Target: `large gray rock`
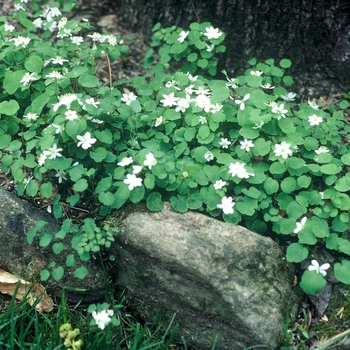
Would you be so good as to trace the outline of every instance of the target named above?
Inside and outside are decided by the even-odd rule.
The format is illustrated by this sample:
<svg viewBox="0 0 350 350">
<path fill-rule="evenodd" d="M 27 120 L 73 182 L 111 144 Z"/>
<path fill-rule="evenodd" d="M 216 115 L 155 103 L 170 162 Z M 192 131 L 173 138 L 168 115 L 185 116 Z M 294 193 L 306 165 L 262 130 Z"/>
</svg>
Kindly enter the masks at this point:
<svg viewBox="0 0 350 350">
<path fill-rule="evenodd" d="M 300 298 L 299 291 L 292 286 L 294 274 L 293 266 L 284 260 L 284 255 L 276 244 L 269 238 L 253 233 L 242 227 L 222 222 L 196 212 L 180 213 L 174 212 L 168 204 L 161 212 L 150 212 L 141 209 L 135 212 L 128 213 L 122 217 L 117 212 L 105 221 L 119 229 L 112 252 L 117 257 L 114 263 L 115 281 L 119 292 L 125 292 L 127 303 L 145 320 L 151 322 L 159 309 L 165 325 L 176 312 L 175 322 L 179 324 L 178 339 L 183 336 L 187 345 L 200 349 L 211 349 L 216 337 L 218 350 L 242 350 L 244 347 L 265 344 L 276 350 L 283 343 L 284 335 L 282 325 L 288 313 L 294 314 Z"/>
<path fill-rule="evenodd" d="M 60 254 L 56 255 L 52 252 L 51 244 L 47 247 L 40 247 L 38 243 L 38 234 L 32 244 L 28 244 L 26 232 L 35 227 L 36 222 L 40 220 L 50 223 L 42 229 L 48 231 L 55 235 L 60 229 L 60 225 L 48 214 L 40 211 L 29 204 L 4 189 L 0 185 L 0 268 L 17 276 L 30 281 L 36 282 L 40 281 L 39 274 L 41 270 L 47 268 L 47 266 L 52 260 L 56 263 L 55 267 L 60 266 L 65 267 L 65 273 L 62 279 L 58 282 L 52 279 L 42 284 L 49 286 L 49 296 L 61 297 L 63 287 L 69 302 L 75 303 L 83 299 L 83 303 L 91 303 L 103 299 L 104 293 L 104 275 L 101 267 L 93 260 L 86 262 L 82 262 L 77 255 L 75 258 L 76 266 L 68 268 L 65 263 L 66 259 L 69 254 L 75 253 L 71 246 L 70 240 L 67 236 L 64 242 L 64 249 Z M 77 279 L 74 275 L 75 267 L 84 266 L 88 269 L 88 274 L 83 280 Z"/>
</svg>

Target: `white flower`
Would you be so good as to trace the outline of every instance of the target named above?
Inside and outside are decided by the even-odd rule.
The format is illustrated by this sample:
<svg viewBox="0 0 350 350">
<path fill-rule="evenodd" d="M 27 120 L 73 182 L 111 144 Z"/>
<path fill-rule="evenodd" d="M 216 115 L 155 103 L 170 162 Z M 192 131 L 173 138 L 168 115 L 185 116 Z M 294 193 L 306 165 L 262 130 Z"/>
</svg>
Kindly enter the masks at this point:
<svg viewBox="0 0 350 350">
<path fill-rule="evenodd" d="M 137 178 L 135 174 L 127 174 L 127 177 L 123 182 L 128 185 L 128 189 L 131 191 L 136 187 L 138 187 L 142 185 L 142 180 L 141 178 Z"/>
<path fill-rule="evenodd" d="M 155 126 L 156 127 L 157 127 L 162 123 L 163 119 L 163 117 L 161 116 L 157 118 L 156 117 Z"/>
<path fill-rule="evenodd" d="M 81 43 L 85 42 L 84 41 L 83 37 L 79 36 L 74 36 L 70 38 L 71 42 L 74 44 L 78 45 L 78 47 Z"/>
<path fill-rule="evenodd" d="M 153 154 L 151 152 L 146 155 L 146 159 L 143 164 L 149 168 L 150 169 L 157 164 L 157 161 Z"/>
<path fill-rule="evenodd" d="M 251 71 L 250 74 L 254 76 L 260 76 L 264 73 L 261 71 L 257 71 L 259 70 L 255 71 Z"/>
<path fill-rule="evenodd" d="M 174 96 L 174 93 L 172 93 L 168 95 L 163 95 L 164 99 L 159 101 L 163 104 L 164 108 L 165 107 L 169 106 L 170 107 L 174 105 L 176 106 L 179 99 L 179 98 Z"/>
<path fill-rule="evenodd" d="M 94 98 L 91 97 L 91 98 L 85 100 L 85 103 L 91 105 L 92 105 L 96 108 L 98 108 L 98 106 L 100 103 L 99 101 L 95 101 Z"/>
<path fill-rule="evenodd" d="M 123 157 L 120 162 L 117 163 L 117 165 L 125 167 L 126 166 L 132 163 L 133 161 L 132 157 Z"/>
<path fill-rule="evenodd" d="M 101 36 L 103 35 L 97 32 L 95 32 L 91 35 L 86 35 L 91 38 L 93 42 L 100 41 L 98 42 L 103 42 L 104 40 L 103 36 Z"/>
<path fill-rule="evenodd" d="M 275 114 L 280 114 L 277 119 L 284 118 L 285 118 L 285 113 L 289 112 L 288 111 L 288 110 L 284 108 L 284 104 L 283 103 L 279 105 L 275 102 L 272 102 L 268 105 L 272 108 L 271 112 Z"/>
<path fill-rule="evenodd" d="M 4 30 L 7 31 L 11 32 L 15 30 L 15 27 L 12 25 L 5 23 L 4 26 Z"/>
<path fill-rule="evenodd" d="M 244 141 L 240 141 L 241 147 L 239 148 L 243 150 L 245 149 L 248 153 L 250 150 L 250 148 L 254 147 L 254 143 L 250 140 L 244 139 Z"/>
<path fill-rule="evenodd" d="M 35 27 L 36 28 L 41 29 L 43 26 L 43 22 L 42 18 L 36 18 L 33 22 L 33 23 Z"/>
<path fill-rule="evenodd" d="M 116 46 L 117 44 L 117 38 L 113 35 L 105 35 L 105 41 L 107 41 L 110 46 Z"/>
<path fill-rule="evenodd" d="M 324 153 L 328 153 L 329 151 L 325 146 L 321 146 L 317 149 L 319 150 L 315 150 L 315 153 L 318 154 Z"/>
<path fill-rule="evenodd" d="M 276 157 L 280 156 L 284 159 L 287 159 L 289 155 L 290 157 L 292 154 L 292 150 L 290 149 L 291 145 L 289 144 L 284 141 L 283 140 L 281 144 L 276 144 L 275 147 L 274 153 Z"/>
<path fill-rule="evenodd" d="M 135 100 L 136 100 L 137 96 L 132 92 L 128 93 L 130 94 L 125 93 L 123 94 L 123 98 L 121 98 L 121 101 L 125 102 L 126 105 L 130 105 L 131 102 Z"/>
<path fill-rule="evenodd" d="M 79 140 L 77 144 L 77 147 L 81 147 L 80 146 L 84 149 L 88 149 L 89 148 L 97 141 L 96 138 L 92 138 L 90 132 L 86 132 L 83 136 L 78 135 L 77 138 Z"/>
<path fill-rule="evenodd" d="M 61 134 L 64 130 L 64 126 L 57 124 L 53 124 L 55 123 L 51 124 L 51 127 L 52 125 L 55 129 L 55 133 L 57 134 Z"/>
<path fill-rule="evenodd" d="M 133 168 L 133 174 L 137 174 L 141 172 L 142 170 L 142 166 L 138 165 L 134 165 Z"/>
<path fill-rule="evenodd" d="M 192 76 L 188 71 L 186 74 L 190 81 L 193 82 L 197 80 L 198 78 L 198 76 Z"/>
<path fill-rule="evenodd" d="M 208 39 L 216 39 L 221 38 L 219 37 L 223 34 L 222 33 L 221 31 L 220 33 L 218 28 L 208 27 L 210 28 L 206 28 L 206 33 L 204 33 L 205 37 L 206 35 Z"/>
<path fill-rule="evenodd" d="M 58 79 L 58 80 L 63 78 L 63 76 L 60 72 L 56 71 L 53 71 L 51 72 L 45 76 L 46 78 L 57 79 Z"/>
<path fill-rule="evenodd" d="M 21 36 L 18 36 L 18 37 L 10 39 L 10 41 L 14 41 L 15 46 L 17 47 L 22 46 L 24 48 L 29 44 L 30 40 L 29 38 Z"/>
<path fill-rule="evenodd" d="M 68 108 L 66 109 L 70 109 L 72 101 L 78 100 L 78 98 L 76 94 L 68 93 L 58 97 L 59 101 L 59 102 L 53 105 L 53 111 L 55 111 L 56 112 L 60 106 L 64 105 Z"/>
<path fill-rule="evenodd" d="M 41 166 L 43 166 L 47 157 L 43 154 L 40 154 L 38 157 L 38 164 Z"/>
<path fill-rule="evenodd" d="M 316 274 L 318 274 L 320 273 L 325 277 L 327 273 L 326 273 L 325 269 L 326 271 L 330 266 L 329 262 L 322 265 L 320 267 L 319 264 L 316 260 L 312 260 L 311 263 L 311 264 L 308 268 L 309 271 L 316 271 Z"/>
<path fill-rule="evenodd" d="M 215 113 L 221 111 L 221 110 L 223 107 L 223 105 L 219 105 L 217 102 L 215 105 L 211 105 L 211 109 L 210 111 L 211 113 Z"/>
<path fill-rule="evenodd" d="M 207 121 L 206 117 L 202 116 L 199 116 L 199 122 L 202 124 L 206 124 L 207 122 Z"/>
<path fill-rule="evenodd" d="M 93 317 L 95 321 L 97 326 L 102 330 L 108 325 L 111 320 L 111 318 L 113 315 L 113 310 L 103 310 L 100 312 L 96 313 L 96 311 L 93 311 L 92 313 L 92 317 Z"/>
<path fill-rule="evenodd" d="M 264 121 L 260 121 L 259 123 L 255 123 L 255 127 L 251 127 L 254 129 L 261 129 L 264 124 Z"/>
<path fill-rule="evenodd" d="M 308 121 L 310 124 L 310 126 L 316 126 L 320 124 L 323 120 L 322 117 L 320 117 L 315 114 L 313 115 L 308 117 Z"/>
<path fill-rule="evenodd" d="M 51 147 L 44 151 L 43 152 L 44 156 L 48 157 L 50 159 L 56 159 L 56 157 L 60 157 L 62 156 L 59 152 L 63 150 L 62 148 L 57 148 L 57 144 L 56 143 L 51 146 Z"/>
<path fill-rule="evenodd" d="M 251 176 L 254 176 L 254 174 L 250 173 L 248 173 L 246 169 L 244 164 L 239 162 L 235 162 L 237 163 L 231 163 L 229 166 L 229 171 L 228 171 L 231 175 L 232 177 L 236 176 L 241 179 L 248 178 Z"/>
<path fill-rule="evenodd" d="M 210 45 L 206 44 L 206 51 L 208 52 L 212 52 L 214 50 L 215 46 L 215 44 Z"/>
<path fill-rule="evenodd" d="M 297 233 L 304 229 L 305 223 L 306 225 L 307 217 L 303 217 L 300 222 L 296 222 L 296 227 L 297 225 L 296 229 L 294 229 L 293 233 Z"/>
<path fill-rule="evenodd" d="M 176 86 L 177 82 L 174 80 L 171 81 L 168 81 L 165 85 L 165 87 L 169 88 L 173 87 L 177 90 L 181 90 L 182 89 Z"/>
<path fill-rule="evenodd" d="M 58 7 L 54 7 L 50 9 L 49 13 L 52 19 L 53 18 L 61 16 L 61 13 Z"/>
<path fill-rule="evenodd" d="M 197 89 L 196 93 L 199 95 L 210 95 L 211 93 L 209 89 L 205 89 L 205 87 L 203 86 L 198 86 Z"/>
<path fill-rule="evenodd" d="M 244 110 L 245 109 L 245 105 L 244 101 L 248 100 L 250 98 L 250 94 L 248 92 L 243 98 L 242 100 L 236 99 L 238 100 L 234 100 L 236 104 L 238 104 L 240 106 L 240 110 Z"/>
<path fill-rule="evenodd" d="M 228 197 L 224 196 L 222 199 L 221 204 L 218 204 L 217 207 L 223 210 L 224 214 L 228 215 L 229 214 L 233 214 L 234 212 L 233 207 L 235 206 L 235 202 L 232 202 L 232 197 Z"/>
<path fill-rule="evenodd" d="M 23 116 L 23 117 L 29 120 L 35 120 L 39 118 L 39 115 L 38 115 L 34 113 L 28 112 L 30 113 L 26 113 L 28 114 Z"/>
<path fill-rule="evenodd" d="M 66 17 L 62 17 L 59 21 L 57 27 L 59 28 L 57 29 L 61 29 L 64 28 L 67 23 L 67 21 L 68 21 Z"/>
<path fill-rule="evenodd" d="M 56 56 L 56 57 L 51 59 L 51 62 L 54 64 L 58 64 L 63 65 L 64 62 L 70 62 L 66 59 L 64 59 L 60 56 Z"/>
<path fill-rule="evenodd" d="M 177 40 L 181 43 L 186 39 L 189 33 L 189 31 L 183 31 L 179 33 L 179 38 Z"/>
<path fill-rule="evenodd" d="M 180 112 L 185 112 L 189 107 L 190 106 L 188 100 L 184 98 L 179 98 L 178 103 L 177 101 L 177 106 L 175 110 L 177 112 L 182 111 Z"/>
<path fill-rule="evenodd" d="M 217 190 L 221 189 L 225 186 L 227 182 L 222 180 L 222 179 L 218 180 L 217 180 L 214 185 L 215 190 Z"/>
<path fill-rule="evenodd" d="M 319 108 L 318 104 L 314 101 L 310 101 L 308 98 L 308 102 L 309 106 L 315 110 L 318 110 Z"/>
<path fill-rule="evenodd" d="M 212 152 L 208 151 L 204 154 L 204 157 L 207 162 L 213 160 L 214 158 L 214 156 Z"/>
<path fill-rule="evenodd" d="M 321 197 L 321 199 L 324 199 L 324 192 L 319 192 L 319 193 Z"/>
<path fill-rule="evenodd" d="M 267 84 L 262 84 L 261 87 L 265 89 L 273 89 L 276 87 L 274 86 L 273 86 L 269 83 L 265 83 Z"/>
<path fill-rule="evenodd" d="M 31 73 L 27 72 L 27 74 L 26 72 L 20 82 L 21 83 L 25 86 L 29 84 L 31 81 L 35 81 L 39 79 L 34 76 L 35 74 L 36 73 Z"/>
<path fill-rule="evenodd" d="M 231 143 L 231 141 L 230 141 L 226 138 L 221 138 L 221 142 L 220 140 L 219 145 L 221 145 L 222 148 L 227 149 Z"/>
<path fill-rule="evenodd" d="M 296 93 L 292 92 L 290 92 L 286 95 L 281 95 L 281 97 L 284 101 L 288 102 L 295 101 Z"/>
<path fill-rule="evenodd" d="M 55 174 L 55 178 L 56 177 L 58 178 L 58 182 L 61 183 L 62 183 L 63 180 L 67 180 L 67 178 L 65 176 L 65 172 L 62 170 L 57 170 L 59 171 Z"/>
<path fill-rule="evenodd" d="M 236 78 L 229 78 L 226 76 L 228 82 L 226 83 L 226 87 L 236 88 L 239 86 L 236 84 L 237 80 Z"/>
<path fill-rule="evenodd" d="M 197 107 L 204 109 L 204 111 L 208 113 L 210 110 L 212 106 L 211 102 L 209 97 L 203 94 L 201 94 L 197 96 L 194 101 L 195 101 L 196 108 Z"/>
<path fill-rule="evenodd" d="M 65 118 L 68 120 L 73 121 L 79 118 L 79 116 L 76 111 L 69 110 L 65 112 Z"/>
</svg>

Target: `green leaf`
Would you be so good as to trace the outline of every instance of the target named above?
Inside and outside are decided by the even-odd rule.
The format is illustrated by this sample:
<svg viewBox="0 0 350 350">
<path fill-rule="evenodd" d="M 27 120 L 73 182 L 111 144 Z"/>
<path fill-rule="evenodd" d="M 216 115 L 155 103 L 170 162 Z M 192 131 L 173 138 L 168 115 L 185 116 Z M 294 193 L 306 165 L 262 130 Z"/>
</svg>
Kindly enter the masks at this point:
<svg viewBox="0 0 350 350">
<path fill-rule="evenodd" d="M 348 255 L 350 255 L 350 241 L 347 241 L 349 240 L 343 238 L 339 238 L 338 241 L 338 247 L 339 251 Z"/>
<path fill-rule="evenodd" d="M 195 194 L 191 194 L 187 199 L 186 202 L 188 209 L 192 210 L 196 210 L 202 208 L 203 200 L 203 196 L 199 193 L 193 193 Z"/>
<path fill-rule="evenodd" d="M 137 203 L 141 201 L 144 197 L 145 193 L 145 188 L 142 184 L 142 186 L 137 187 L 132 190 L 130 196 L 130 201 L 133 203 Z"/>
<path fill-rule="evenodd" d="M 316 235 L 315 237 L 314 233 L 309 230 L 304 229 L 298 233 L 299 244 L 300 243 L 302 244 L 315 245 L 317 241 Z"/>
<path fill-rule="evenodd" d="M 3 87 L 7 92 L 8 94 L 12 95 L 21 85 L 20 81 L 27 72 L 26 70 L 20 70 L 13 72 L 9 70 L 10 71 L 6 71 L 4 80 Z"/>
<path fill-rule="evenodd" d="M 107 144 L 112 144 L 113 140 L 113 136 L 111 131 L 109 129 L 105 129 L 101 131 L 100 130 L 96 130 L 95 133 L 96 138 L 100 141 Z"/>
<path fill-rule="evenodd" d="M 344 154 L 341 158 L 341 161 L 346 165 L 350 166 L 350 153 L 348 153 Z"/>
<path fill-rule="evenodd" d="M 59 266 L 53 270 L 52 273 L 52 277 L 57 281 L 58 281 L 62 278 L 64 274 L 64 270 L 62 266 Z"/>
<path fill-rule="evenodd" d="M 178 212 L 183 213 L 188 211 L 187 203 L 186 202 L 187 196 L 181 195 L 176 195 L 178 196 L 173 196 L 170 198 L 170 202 L 174 209 L 175 210 Z"/>
<path fill-rule="evenodd" d="M 101 192 L 98 197 L 100 202 L 105 205 L 107 206 L 111 206 L 114 202 L 115 198 L 114 199 L 114 194 L 111 192 Z"/>
<path fill-rule="evenodd" d="M 46 281 L 48 280 L 50 276 L 50 272 L 46 269 L 44 269 L 40 271 L 40 280 L 42 281 Z"/>
<path fill-rule="evenodd" d="M 82 267 L 76 268 L 74 273 L 76 278 L 80 279 L 84 279 L 87 276 L 88 272 L 87 268 L 83 266 Z"/>
<path fill-rule="evenodd" d="M 279 65 L 283 68 L 289 68 L 292 64 L 292 62 L 288 59 L 282 59 L 279 63 Z"/>
<path fill-rule="evenodd" d="M 291 157 L 287 159 L 286 162 L 287 167 L 294 169 L 298 169 L 303 167 L 305 165 L 305 161 L 303 159 L 295 157 Z"/>
<path fill-rule="evenodd" d="M 30 72 L 40 73 L 42 69 L 44 61 L 43 63 L 43 61 L 40 57 L 35 55 L 31 55 L 25 62 L 24 65 L 26 69 Z"/>
<path fill-rule="evenodd" d="M 93 151 L 90 151 L 89 154 L 92 159 L 96 162 L 99 163 L 106 158 L 107 153 L 106 149 L 102 147 L 99 147 Z"/>
<path fill-rule="evenodd" d="M 326 283 L 326 281 L 322 275 L 323 274 L 316 274 L 316 271 L 311 271 L 307 270 L 303 272 L 302 279 L 301 278 L 300 286 L 304 291 L 307 294 L 312 295 L 320 291 L 325 287 Z"/>
<path fill-rule="evenodd" d="M 340 178 L 335 182 L 335 186 L 334 186 L 337 191 L 342 192 L 346 192 L 350 190 L 350 178 L 349 174 L 346 174 L 346 175 Z"/>
<path fill-rule="evenodd" d="M 328 164 L 327 164 L 320 166 L 320 171 L 324 174 L 329 175 L 333 175 L 339 173 L 342 169 L 343 168 L 339 167 L 332 163 Z"/>
<path fill-rule="evenodd" d="M 277 181 L 276 180 L 269 177 L 268 177 L 265 182 L 264 184 L 264 188 L 267 194 L 269 195 L 273 194 L 277 192 L 279 188 L 279 185 Z"/>
<path fill-rule="evenodd" d="M 82 178 L 80 178 L 73 186 L 73 190 L 78 192 L 82 192 L 86 190 L 88 187 L 88 183 L 86 179 Z"/>
<path fill-rule="evenodd" d="M 308 188 L 312 180 L 312 178 L 308 176 L 304 175 L 303 175 L 299 177 L 298 176 L 297 183 L 300 188 Z"/>
<path fill-rule="evenodd" d="M 38 186 L 39 187 L 37 182 L 33 180 L 31 180 L 28 184 L 26 188 L 26 194 L 31 197 L 33 197 L 37 194 L 38 190 Z"/>
<path fill-rule="evenodd" d="M 112 178 L 110 177 L 106 177 L 108 178 L 102 178 L 104 179 L 100 180 L 95 189 L 95 193 L 97 193 L 108 190 L 112 185 Z"/>
<path fill-rule="evenodd" d="M 10 100 L 8 101 L 4 101 L 0 103 L 0 110 L 1 114 L 3 114 L 11 116 L 15 115 L 16 113 L 19 109 L 20 108 L 18 102 L 15 100 Z"/>
<path fill-rule="evenodd" d="M 328 223 L 324 220 L 317 217 L 313 216 L 310 221 L 312 227 L 312 231 L 315 236 L 319 238 L 325 238 L 329 236 L 330 235 Z"/>
<path fill-rule="evenodd" d="M 280 186 L 283 192 L 288 193 L 290 193 L 294 191 L 297 187 L 297 183 L 295 179 L 291 177 L 287 177 L 281 182 Z"/>
<path fill-rule="evenodd" d="M 11 136 L 7 134 L 3 134 L 5 135 L 0 136 L 0 147 L 1 149 L 6 147 L 10 144 L 11 140 Z"/>
<path fill-rule="evenodd" d="M 153 193 L 149 194 L 146 201 L 147 207 L 150 211 L 159 211 L 163 209 L 163 203 L 161 194 L 158 192 L 151 192 Z"/>
<path fill-rule="evenodd" d="M 52 236 L 51 232 L 46 231 L 41 233 L 40 232 L 39 241 L 39 246 L 42 247 L 46 247 L 50 244 L 52 240 Z"/>
<path fill-rule="evenodd" d="M 296 223 L 295 219 L 286 219 L 282 218 L 280 222 L 280 233 L 283 234 L 289 234 L 293 232 L 296 227 Z"/>
<path fill-rule="evenodd" d="M 50 198 L 52 194 L 52 183 L 50 182 L 46 183 L 43 183 L 40 187 L 40 193 L 43 197 L 48 198 Z"/>
<path fill-rule="evenodd" d="M 100 85 L 99 79 L 97 77 L 87 74 L 82 74 L 78 79 L 79 84 L 83 87 L 89 88 L 96 87 Z"/>
<path fill-rule="evenodd" d="M 341 263 L 336 263 L 334 266 L 334 273 L 336 278 L 341 282 L 345 284 L 350 284 L 350 261 L 344 259 Z"/>
<path fill-rule="evenodd" d="M 292 243 L 287 247 L 286 254 L 286 258 L 288 262 L 293 262 L 297 263 L 301 262 L 307 258 L 309 253 L 308 248 L 303 245 L 299 243 Z"/>
<path fill-rule="evenodd" d="M 56 255 L 60 253 L 64 250 L 64 244 L 61 242 L 57 242 L 59 243 L 55 243 L 52 245 L 52 249 L 53 251 Z"/>
<path fill-rule="evenodd" d="M 74 254 L 69 254 L 66 258 L 66 265 L 67 267 L 71 267 L 74 266 L 75 262 L 75 259 Z"/>
<path fill-rule="evenodd" d="M 272 163 L 269 170 L 271 174 L 282 174 L 286 171 L 286 167 L 285 164 L 281 163 L 278 161 L 273 163 Z"/>
</svg>

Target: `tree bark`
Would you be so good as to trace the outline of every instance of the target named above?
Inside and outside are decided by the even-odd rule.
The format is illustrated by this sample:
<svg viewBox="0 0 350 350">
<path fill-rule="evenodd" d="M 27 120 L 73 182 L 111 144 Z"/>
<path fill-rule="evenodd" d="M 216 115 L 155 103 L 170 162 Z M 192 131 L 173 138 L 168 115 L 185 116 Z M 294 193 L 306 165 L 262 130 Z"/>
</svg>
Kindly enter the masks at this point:
<svg viewBox="0 0 350 350">
<path fill-rule="evenodd" d="M 348 92 L 350 83 L 350 2 L 346 0 L 204 0 L 117 0 L 117 7 L 126 28 L 151 36 L 151 27 L 159 21 L 164 27 L 176 25 L 186 29 L 192 21 L 211 22 L 214 27 L 218 27 L 225 32 L 227 51 L 220 59 L 219 66 L 224 68 L 234 76 L 242 73 L 247 66 L 247 61 L 255 57 L 261 62 L 273 57 L 277 62 L 283 58 L 289 58 L 293 63 L 292 68 L 287 72 L 295 78 L 293 89 L 303 93 L 307 96 L 317 96 L 326 95 L 336 92 Z"/>
</svg>

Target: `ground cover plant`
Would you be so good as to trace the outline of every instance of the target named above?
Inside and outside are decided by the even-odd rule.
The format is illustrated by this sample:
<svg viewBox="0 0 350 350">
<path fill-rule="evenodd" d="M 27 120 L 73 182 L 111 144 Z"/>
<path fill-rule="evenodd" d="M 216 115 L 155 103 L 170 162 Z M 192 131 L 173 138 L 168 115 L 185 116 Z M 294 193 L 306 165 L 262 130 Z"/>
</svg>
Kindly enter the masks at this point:
<svg viewBox="0 0 350 350">
<path fill-rule="evenodd" d="M 72 3 L 53 2 L 41 8 L 37 2 L 33 2 L 31 12 L 26 1 L 17 2 L 14 16 L 0 16 L 0 79 L 2 86 L 0 108 L 0 150 L 2 171 L 13 176 L 19 196 L 46 198 L 55 218 L 62 220 L 62 230 L 53 237 L 52 233 L 39 231 L 46 225 L 40 221 L 36 228 L 28 232 L 28 242 L 39 233 L 41 247 L 50 245 L 53 238 L 62 239 L 68 234 L 72 236 L 72 245 L 84 262 L 103 247 L 108 248 L 114 239 L 110 227 L 101 227 L 93 218 L 86 218 L 80 224 L 65 216 L 65 208 L 81 205 L 87 194 L 97 203 L 101 217 L 129 203 L 145 202 L 150 211 L 161 211 L 164 201 L 169 201 L 176 211 L 196 210 L 233 224 L 240 224 L 255 232 L 272 235 L 286 248 L 286 258 L 288 262 L 300 263 L 307 259 L 312 246 L 321 246 L 333 253 L 337 260 L 333 267 L 335 277 L 342 283 L 350 284 L 350 243 L 348 239 L 350 199 L 350 155 L 348 139 L 350 129 L 342 112 L 350 106 L 345 96 L 335 104 L 322 106 L 312 101 L 304 101 L 291 90 L 293 78 L 286 73 L 292 62 L 287 59 L 258 62 L 253 58 L 243 76 L 233 76 L 230 72 L 217 72 L 217 55 L 225 51 L 224 32 L 208 23 L 192 23 L 188 29 L 154 26 L 151 47 L 144 59 L 145 75 L 114 82 L 110 71 L 107 86 L 98 79 L 99 67 L 127 54 L 128 48 L 120 37 L 107 33 L 92 32 L 88 20 L 68 20 L 63 13 L 72 9 Z M 330 271 L 329 262 L 313 260 L 302 276 L 300 286 L 307 294 L 315 294 L 326 285 L 325 275 Z M 42 282 L 52 277 L 58 281 L 64 275 L 64 266 L 56 266 L 54 260 L 41 274 Z M 54 254 L 60 254 L 64 244 L 55 242 L 52 246 Z M 75 277 L 83 279 L 88 271 L 78 266 Z M 71 266 L 77 263 L 71 258 L 66 263 Z M 101 319 L 108 319 L 107 310 Z"/>
</svg>

